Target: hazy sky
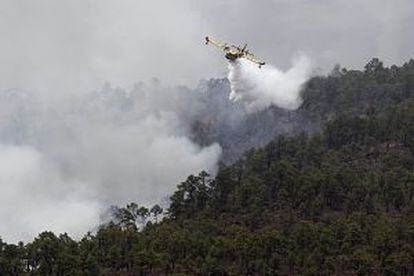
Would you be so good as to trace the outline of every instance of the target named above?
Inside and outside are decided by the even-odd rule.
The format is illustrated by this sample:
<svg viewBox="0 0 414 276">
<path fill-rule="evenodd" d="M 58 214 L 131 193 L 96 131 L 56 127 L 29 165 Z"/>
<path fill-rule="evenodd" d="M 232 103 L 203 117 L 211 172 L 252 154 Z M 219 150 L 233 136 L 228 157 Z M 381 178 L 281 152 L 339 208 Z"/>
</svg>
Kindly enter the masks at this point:
<svg viewBox="0 0 414 276">
<path fill-rule="evenodd" d="M 271 1 L 225 0 L 196 1 L 192 0 L 154 0 L 150 1 L 136 0 L 76 0 L 66 1 L 44 0 L 31 1 L 15 0 L 0 0 L 0 30 L 2 42 L 0 46 L 0 88 L 24 88 L 29 90 L 58 91 L 68 90 L 72 92 L 95 89 L 107 81 L 117 85 L 130 86 L 137 81 L 157 77 L 166 83 L 195 84 L 201 78 L 225 76 L 226 70 L 225 61 L 212 49 L 203 44 L 204 35 L 209 35 L 237 44 L 247 42 L 255 53 L 270 63 L 282 68 L 288 68 L 292 56 L 303 53 L 310 57 L 317 67 L 330 68 L 336 63 L 351 67 L 361 68 L 371 57 L 378 56 L 388 64 L 400 63 L 413 56 L 414 24 L 414 2 L 409 0 L 275 0 Z"/>
</svg>

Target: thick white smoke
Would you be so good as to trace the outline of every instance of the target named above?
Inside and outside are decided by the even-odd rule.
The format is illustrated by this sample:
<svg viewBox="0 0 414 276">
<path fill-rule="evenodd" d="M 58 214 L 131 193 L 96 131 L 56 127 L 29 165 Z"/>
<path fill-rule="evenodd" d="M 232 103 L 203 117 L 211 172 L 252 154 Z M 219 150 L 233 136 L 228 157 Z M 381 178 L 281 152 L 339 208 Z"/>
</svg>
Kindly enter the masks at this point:
<svg viewBox="0 0 414 276">
<path fill-rule="evenodd" d="M 19 91 L 2 91 L 0 98 L 0 191 L 0 237 L 7 241 L 30 240 L 41 231 L 51 230 L 57 233 L 66 232 L 78 238 L 99 223 L 99 215 L 112 204 L 125 204 L 132 201 L 142 204 L 153 204 L 173 191 L 176 185 L 190 174 L 205 170 L 214 173 L 222 149 L 216 144 L 203 148 L 193 143 L 187 136 L 192 109 L 191 92 L 186 89 L 162 87 L 157 81 L 149 85 L 138 85 L 128 91 L 107 85 L 103 90 L 51 103 L 47 99 Z"/>
<path fill-rule="evenodd" d="M 293 62 L 292 68 L 284 72 L 271 65 L 266 65 L 261 68 L 247 60 L 241 59 L 229 63 L 229 72 L 228 76 L 231 86 L 230 100 L 239 101 L 245 106 L 247 112 L 254 112 L 262 110 L 272 105 L 287 109 L 296 109 L 302 102 L 300 95 L 301 86 L 309 79 L 311 71 L 311 61 L 305 56 L 301 56 Z"/>
<path fill-rule="evenodd" d="M 93 192 L 87 183 L 75 180 L 63 179 L 57 169 L 48 161 L 46 156 L 32 147 L 24 145 L 0 144 L 0 181 L 1 185 L 0 202 L 0 218 L 2 222 L 0 226 L 1 237 L 7 241 L 28 240 L 41 230 L 53 230 L 60 233 L 65 232 L 78 234 L 97 224 L 99 217 L 100 203 L 97 197 L 93 197 Z"/>
</svg>

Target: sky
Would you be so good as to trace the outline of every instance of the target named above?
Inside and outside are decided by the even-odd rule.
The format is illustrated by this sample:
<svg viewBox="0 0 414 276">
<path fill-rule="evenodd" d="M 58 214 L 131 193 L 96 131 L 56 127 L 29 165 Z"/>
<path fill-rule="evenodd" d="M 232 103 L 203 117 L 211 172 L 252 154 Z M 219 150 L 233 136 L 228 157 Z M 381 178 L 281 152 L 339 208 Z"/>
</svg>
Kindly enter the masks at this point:
<svg viewBox="0 0 414 276">
<path fill-rule="evenodd" d="M 219 0 L 202 1 L 186 0 L 39 0 L 35 1 L 13 0 L 0 0 L 0 237 L 7 241 L 28 241 L 41 231 L 67 232 L 78 238 L 100 223 L 102 214 L 112 204 L 123 205 L 135 200 L 138 204 L 153 204 L 172 193 L 178 183 L 190 174 L 206 170 L 214 175 L 222 150 L 218 143 L 201 147 L 190 140 L 191 117 L 197 108 L 190 90 L 178 85 L 194 87 L 202 79 L 228 76 L 227 61 L 213 48 L 204 44 L 205 35 L 236 44 L 248 43 L 252 51 L 268 63 L 268 75 L 290 80 L 291 61 L 303 56 L 322 72 L 330 70 L 337 63 L 350 68 L 361 68 L 371 57 L 379 57 L 387 65 L 400 64 L 413 56 L 414 22 L 412 15 L 414 2 L 407 0 L 341 0 L 281 0 L 277 1 Z M 279 101 L 281 97 L 268 94 L 272 81 L 259 95 L 241 94 L 256 106 L 267 106 L 256 95 L 268 96 L 267 102 Z M 295 81 L 294 88 L 301 84 Z"/>
<path fill-rule="evenodd" d="M 47 0 L 28 1 L 20 0 L 1 0 L 0 13 L 0 32 L 2 36 L 0 47 L 0 88 L 16 88 L 32 90 L 67 90 L 72 93 L 89 91 L 102 86 L 106 81 L 125 87 L 132 86 L 135 82 L 156 77 L 166 83 L 173 84 L 195 85 L 200 79 L 226 76 L 225 62 L 215 50 L 205 46 L 202 41 L 206 35 L 236 44 L 248 43 L 255 53 L 269 63 L 281 68 L 288 68 L 293 57 L 301 53 L 309 56 L 316 67 L 327 71 L 337 63 L 350 68 L 361 68 L 372 57 L 378 57 L 388 64 L 400 64 L 413 56 L 414 20 L 411 15 L 414 10 L 414 2 L 409 0 L 314 0 L 270 0 L 266 1 L 234 0 L 217 0 L 207 1 L 179 0 L 175 1 L 161 0 L 146 1 L 140 0 L 65 0 L 61 1 Z"/>
</svg>

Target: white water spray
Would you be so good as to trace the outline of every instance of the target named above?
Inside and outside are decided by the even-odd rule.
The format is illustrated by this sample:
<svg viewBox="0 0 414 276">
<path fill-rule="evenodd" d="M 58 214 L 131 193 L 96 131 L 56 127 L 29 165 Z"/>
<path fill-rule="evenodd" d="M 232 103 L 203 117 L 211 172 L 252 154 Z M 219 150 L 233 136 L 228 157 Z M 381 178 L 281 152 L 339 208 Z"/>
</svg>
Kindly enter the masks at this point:
<svg viewBox="0 0 414 276">
<path fill-rule="evenodd" d="M 259 68 L 254 64 L 246 60 L 241 59 L 229 64 L 229 72 L 228 76 L 231 86 L 230 100 L 242 102 L 248 113 L 260 111 L 272 105 L 283 108 L 292 110 L 298 108 L 302 102 L 300 95 L 300 91 L 303 84 L 309 79 L 311 72 L 311 61 L 305 56 L 301 56 L 294 60 L 291 68 L 284 72 L 275 67 L 269 65 Z"/>
</svg>

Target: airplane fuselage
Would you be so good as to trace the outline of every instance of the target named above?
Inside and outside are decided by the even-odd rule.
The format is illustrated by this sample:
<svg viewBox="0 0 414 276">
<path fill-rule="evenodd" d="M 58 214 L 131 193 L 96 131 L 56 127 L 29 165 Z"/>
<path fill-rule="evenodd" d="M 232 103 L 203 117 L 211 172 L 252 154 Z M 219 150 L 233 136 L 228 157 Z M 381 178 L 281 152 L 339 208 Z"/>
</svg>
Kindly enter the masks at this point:
<svg viewBox="0 0 414 276">
<path fill-rule="evenodd" d="M 226 52 L 225 56 L 228 60 L 233 61 L 241 57 L 242 57 L 242 53 L 238 51 L 229 51 L 227 52 Z"/>
</svg>

